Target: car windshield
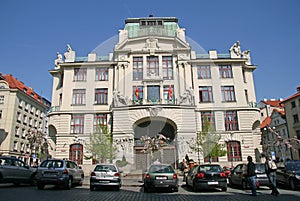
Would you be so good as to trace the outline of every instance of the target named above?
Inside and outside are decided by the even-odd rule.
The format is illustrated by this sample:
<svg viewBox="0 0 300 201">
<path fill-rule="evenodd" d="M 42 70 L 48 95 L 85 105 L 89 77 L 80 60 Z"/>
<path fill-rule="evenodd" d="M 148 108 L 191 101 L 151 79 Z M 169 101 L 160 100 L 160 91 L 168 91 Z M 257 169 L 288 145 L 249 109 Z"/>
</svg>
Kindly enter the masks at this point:
<svg viewBox="0 0 300 201">
<path fill-rule="evenodd" d="M 116 167 L 113 165 L 98 165 L 96 166 L 94 171 L 98 171 L 109 172 L 117 172 Z"/>
<path fill-rule="evenodd" d="M 286 169 L 289 171 L 300 171 L 300 163 L 296 162 L 297 163 L 287 163 L 286 165 Z"/>
<path fill-rule="evenodd" d="M 153 165 L 155 166 L 151 166 L 149 169 L 149 173 L 174 173 L 174 171 L 172 167 L 171 166 L 163 165 Z"/>
<path fill-rule="evenodd" d="M 199 171 L 202 172 L 221 172 L 222 170 L 222 168 L 218 165 L 203 165 L 199 167 Z"/>
<path fill-rule="evenodd" d="M 256 167 L 255 172 L 258 173 L 265 173 L 266 172 L 265 169 L 265 164 L 261 163 L 263 164 L 255 164 Z"/>
<path fill-rule="evenodd" d="M 40 165 L 40 167 L 55 168 L 62 168 L 63 166 L 63 161 L 59 160 L 45 160 L 47 161 L 43 161 Z"/>
</svg>

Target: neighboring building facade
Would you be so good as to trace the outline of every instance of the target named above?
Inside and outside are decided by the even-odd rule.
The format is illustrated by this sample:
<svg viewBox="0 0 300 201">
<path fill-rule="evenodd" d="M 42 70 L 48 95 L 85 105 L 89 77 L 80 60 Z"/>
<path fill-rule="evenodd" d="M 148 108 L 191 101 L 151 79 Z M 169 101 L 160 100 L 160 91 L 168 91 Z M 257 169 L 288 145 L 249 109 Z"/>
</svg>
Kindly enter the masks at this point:
<svg viewBox="0 0 300 201">
<path fill-rule="evenodd" d="M 119 37 L 111 53 L 106 55 L 97 55 L 97 51 L 91 53 L 86 57 L 77 57 L 75 52 L 68 44 L 68 51 L 64 53 L 65 61 L 59 53 L 53 69 L 49 71 L 53 77 L 52 102 L 52 107 L 49 114 L 49 135 L 56 144 L 55 158 L 69 158 L 76 161 L 80 164 L 91 164 L 92 160 L 88 159 L 90 154 L 86 148 L 91 133 L 96 133 L 98 125 L 106 125 L 110 128 L 114 144 L 118 147 L 117 160 L 121 160 L 123 155 L 129 163 L 128 170 L 141 170 L 151 162 L 150 156 L 143 152 L 144 144 L 140 139 L 146 136 L 153 137 L 159 133 L 169 138 L 170 142 L 160 150 L 159 158 L 161 162 L 175 164 L 181 161 L 187 154 L 196 161 L 204 162 L 205 156 L 191 150 L 190 145 L 195 143 L 197 137 L 196 133 L 201 131 L 203 121 L 206 117 L 216 129 L 215 133 L 221 136 L 219 143 L 225 144 L 227 155 L 216 159 L 222 165 L 234 165 L 242 161 L 246 161 L 248 154 L 259 159 L 259 154 L 254 155 L 261 152 L 260 111 L 256 106 L 256 99 L 254 85 L 253 72 L 257 67 L 251 64 L 249 51 L 241 51 L 239 41 L 230 48 L 229 54 L 221 54 L 211 49 L 208 53 L 198 52 L 185 35 L 185 29 L 179 27 L 177 17 L 147 17 L 145 18 L 130 18 L 125 21 L 125 28 L 119 31 Z"/>
<path fill-rule="evenodd" d="M 28 140 L 28 135 L 34 130 L 39 130 L 47 136 L 48 128 L 48 121 L 47 112 L 51 105 L 51 103 L 33 91 L 33 89 L 27 86 L 22 82 L 18 80 L 10 74 L 6 75 L 0 74 L 0 129 L 2 129 L 0 140 L 0 154 L 13 156 L 21 158 L 30 165 L 35 159 L 34 152 Z"/>
<path fill-rule="evenodd" d="M 297 91 L 298 92 L 282 101 L 282 105 L 283 103 L 286 115 L 286 119 L 288 128 L 289 136 L 289 144 L 291 148 L 292 155 L 292 159 L 295 160 L 300 160 L 300 120 L 299 122 L 300 114 L 300 85 L 297 89 Z"/>
</svg>

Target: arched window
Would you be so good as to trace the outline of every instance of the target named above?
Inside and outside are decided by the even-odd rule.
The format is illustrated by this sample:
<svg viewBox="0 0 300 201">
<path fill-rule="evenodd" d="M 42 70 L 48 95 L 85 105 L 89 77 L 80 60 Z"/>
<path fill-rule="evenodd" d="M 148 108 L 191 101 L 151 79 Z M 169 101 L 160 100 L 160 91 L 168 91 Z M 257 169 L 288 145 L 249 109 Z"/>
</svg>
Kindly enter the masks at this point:
<svg viewBox="0 0 300 201">
<path fill-rule="evenodd" d="M 70 145 L 69 158 L 70 160 L 74 161 L 78 164 L 82 164 L 83 160 L 83 145 L 81 144 L 78 143 Z"/>
<path fill-rule="evenodd" d="M 239 141 L 228 141 L 227 144 L 227 153 L 228 161 L 242 161 L 242 159 L 241 146 Z"/>
</svg>

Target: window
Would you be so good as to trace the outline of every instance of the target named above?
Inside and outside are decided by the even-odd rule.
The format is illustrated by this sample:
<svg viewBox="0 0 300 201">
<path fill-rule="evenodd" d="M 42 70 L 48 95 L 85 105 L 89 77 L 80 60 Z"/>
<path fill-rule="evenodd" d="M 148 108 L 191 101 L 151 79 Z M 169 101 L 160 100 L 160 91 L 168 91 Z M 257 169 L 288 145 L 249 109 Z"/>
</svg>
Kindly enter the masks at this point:
<svg viewBox="0 0 300 201">
<path fill-rule="evenodd" d="M 24 128 L 23 127 L 21 137 L 24 138 L 26 137 L 26 133 Z"/>
<path fill-rule="evenodd" d="M 248 90 L 244 90 L 246 101 L 248 104 L 249 102 Z"/>
<path fill-rule="evenodd" d="M 133 99 L 135 102 L 142 101 L 143 99 L 143 86 L 133 86 Z"/>
<path fill-rule="evenodd" d="M 293 117 L 294 123 L 298 123 L 299 122 L 299 118 L 297 114 L 295 115 L 293 115 Z"/>
<path fill-rule="evenodd" d="M 87 69 L 85 68 L 75 68 L 74 71 L 74 79 L 72 80 L 77 81 L 86 81 Z"/>
<path fill-rule="evenodd" d="M 174 97 L 174 86 L 172 85 L 165 85 L 163 89 L 163 95 L 165 103 L 174 103 L 175 98 Z"/>
<path fill-rule="evenodd" d="M 24 115 L 23 118 L 23 124 L 27 124 L 28 120 L 28 119 L 27 115 Z"/>
<path fill-rule="evenodd" d="M 295 108 L 296 106 L 296 105 L 295 101 L 292 101 L 291 104 L 291 108 Z"/>
<path fill-rule="evenodd" d="M 242 70 L 243 79 L 244 83 L 247 83 L 245 72 L 245 70 Z"/>
<path fill-rule="evenodd" d="M 241 149 L 240 142 L 238 141 L 228 141 L 227 144 L 227 154 L 228 160 L 229 162 L 238 161 L 242 161 Z"/>
<path fill-rule="evenodd" d="M 84 105 L 86 102 L 86 90 L 84 89 L 73 89 L 73 93 L 72 104 L 75 105 Z"/>
<path fill-rule="evenodd" d="M 14 141 L 13 148 L 13 150 L 16 150 L 14 151 L 18 150 L 18 142 L 16 141 Z"/>
<path fill-rule="evenodd" d="M 222 97 L 222 101 L 225 102 L 232 102 L 236 101 L 235 97 L 234 86 L 223 86 L 221 87 Z"/>
<path fill-rule="evenodd" d="M 4 96 L 1 95 L 0 98 L 0 104 L 4 104 Z"/>
<path fill-rule="evenodd" d="M 17 127 L 19 126 L 15 127 L 15 136 L 19 136 L 19 127 Z"/>
<path fill-rule="evenodd" d="M 238 130 L 238 121 L 237 112 L 235 111 L 226 111 L 225 114 L 225 120 L 224 118 L 225 124 L 225 130 L 228 131 L 234 131 Z"/>
<path fill-rule="evenodd" d="M 158 57 L 156 56 L 148 56 L 147 59 L 147 76 L 159 76 L 159 70 Z"/>
<path fill-rule="evenodd" d="M 160 86 L 147 86 L 147 93 L 148 91 L 147 97 L 148 101 L 155 102 L 159 102 L 160 100 Z"/>
<path fill-rule="evenodd" d="M 133 80 L 142 80 L 143 78 L 143 57 L 134 57 L 133 60 Z"/>
<path fill-rule="evenodd" d="M 202 128 L 203 128 L 205 121 L 208 121 L 211 127 L 215 128 L 215 117 L 214 112 L 210 111 L 206 111 L 208 112 L 201 112 L 201 116 Z"/>
<path fill-rule="evenodd" d="M 210 86 L 199 86 L 199 102 L 201 103 L 208 102 L 212 102 L 213 100 L 212 91 L 212 87 Z"/>
<path fill-rule="evenodd" d="M 108 100 L 108 89 L 106 88 L 98 88 L 100 89 L 95 89 L 95 104 L 107 104 Z"/>
<path fill-rule="evenodd" d="M 2 110 L 0 110 L 0 119 L 2 119 Z"/>
<path fill-rule="evenodd" d="M 95 114 L 94 117 L 94 122 L 93 127 L 94 127 L 93 129 L 94 133 L 98 133 L 101 132 L 101 128 L 104 126 L 107 126 L 107 114 L 103 114 L 99 113 L 100 114 Z"/>
<path fill-rule="evenodd" d="M 207 79 L 211 78 L 211 75 L 210 66 L 204 65 L 206 66 L 197 66 L 197 71 L 198 79 Z"/>
<path fill-rule="evenodd" d="M 78 143 L 70 145 L 69 155 L 69 159 L 77 163 L 78 164 L 82 164 L 83 160 L 83 145 L 81 144 L 76 144 Z M 70 166 L 70 165 L 71 164 L 67 165 Z M 76 166 L 75 163 L 74 166 Z"/>
<path fill-rule="evenodd" d="M 108 68 L 96 68 L 96 76 L 95 80 L 98 81 L 107 81 L 108 79 Z"/>
<path fill-rule="evenodd" d="M 73 116 L 72 114 L 71 121 L 71 133 L 83 133 L 84 129 L 84 115 L 82 114 L 74 114 Z"/>
<path fill-rule="evenodd" d="M 219 68 L 220 77 L 223 78 L 231 78 L 233 77 L 232 73 L 232 69 L 231 65 L 220 65 Z"/>
<path fill-rule="evenodd" d="M 17 112 L 17 121 L 20 122 L 21 122 L 22 116 L 21 118 L 21 113 L 19 112 Z"/>
<path fill-rule="evenodd" d="M 163 76 L 163 79 L 166 80 L 172 80 L 173 78 L 173 64 L 172 57 L 170 56 L 163 56 L 162 59 Z"/>
</svg>

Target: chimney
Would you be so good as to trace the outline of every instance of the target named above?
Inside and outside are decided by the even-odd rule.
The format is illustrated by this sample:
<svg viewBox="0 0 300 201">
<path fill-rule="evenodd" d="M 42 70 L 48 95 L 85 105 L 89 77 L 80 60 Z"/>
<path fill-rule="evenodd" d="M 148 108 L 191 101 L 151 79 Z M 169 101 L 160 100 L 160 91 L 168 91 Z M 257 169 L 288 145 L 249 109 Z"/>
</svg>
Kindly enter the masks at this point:
<svg viewBox="0 0 300 201">
<path fill-rule="evenodd" d="M 297 89 L 297 93 L 300 93 L 300 86 L 298 86 Z"/>
</svg>

